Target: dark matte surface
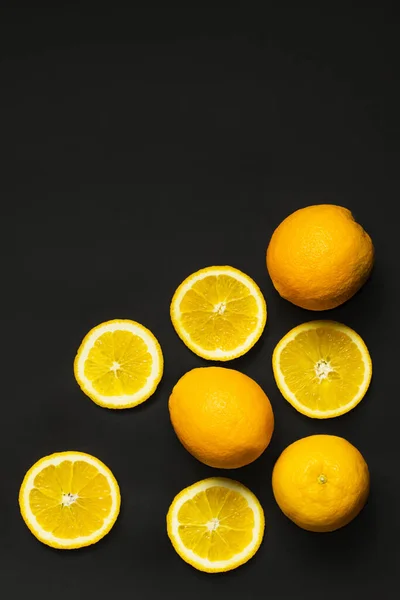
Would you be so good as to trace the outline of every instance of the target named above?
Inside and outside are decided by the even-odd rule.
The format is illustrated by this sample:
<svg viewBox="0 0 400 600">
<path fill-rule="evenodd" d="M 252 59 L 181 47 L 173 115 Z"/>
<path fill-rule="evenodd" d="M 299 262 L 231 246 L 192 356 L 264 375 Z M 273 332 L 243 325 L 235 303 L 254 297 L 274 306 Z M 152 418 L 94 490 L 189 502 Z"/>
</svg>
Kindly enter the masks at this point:
<svg viewBox="0 0 400 600">
<path fill-rule="evenodd" d="M 396 57 L 397 24 L 392 14 L 367 10 L 361 15 L 288 11 L 285 16 L 268 11 L 268 17 L 234 10 L 217 13 L 162 11 L 125 13 L 117 8 L 84 14 L 59 8 L 31 9 L 6 9 L 1 16 L 1 143 L 4 155 L 0 180 L 2 239 L 2 312 L 0 563 L 2 596 L 9 598 L 39 597 L 43 600 L 80 598 L 211 598 L 345 600 L 368 595 L 392 599 L 399 563 L 398 371 L 399 341 L 398 222 L 391 211 L 399 199 Z M 196 572 L 177 557 L 165 534 L 165 514 L 172 499 L 183 487 L 218 472 L 200 464 L 181 447 L 169 423 L 167 402 L 172 387 L 183 372 L 206 363 L 192 354 L 175 335 L 169 319 L 169 301 L 177 285 L 191 272 L 210 264 L 232 264 L 256 279 L 266 297 L 269 311 L 267 329 L 253 352 L 229 364 L 255 378 L 269 395 L 277 419 L 272 444 L 255 464 L 229 474 L 245 483 L 258 495 L 267 516 L 266 538 L 255 559 L 228 575 L 212 576 Z M 324 316 L 344 322 L 362 334 L 372 354 L 375 375 L 368 395 L 354 411 L 336 420 L 313 421 L 297 413 L 279 394 L 271 374 L 271 353 L 279 338 L 294 325 L 319 316 L 290 305 L 277 296 L 266 273 L 264 252 L 273 229 L 291 210 L 320 201 L 347 205 L 371 235 L 377 250 L 375 273 L 364 289 L 348 303 Z M 98 455 L 113 471 L 121 485 L 123 510 L 113 531 L 95 547 L 73 552 L 56 552 L 37 542 L 19 517 L 17 493 L 25 471 L 41 456 L 70 448 Z M 270 483 L 272 465 L 285 446 L 296 439 L 319 431 L 345 436 L 362 451 L 371 469 L 372 490 L 368 506 L 350 526 L 333 534 L 309 534 L 295 527 L 280 512 L 273 500 Z M 146 404 L 132 410 L 113 412 L 98 407 L 82 394 L 74 380 L 71 364 L 82 337 L 92 326 L 110 318 L 132 318 L 148 326 L 160 340 L 165 356 L 165 375 L 157 392 Z"/>
</svg>

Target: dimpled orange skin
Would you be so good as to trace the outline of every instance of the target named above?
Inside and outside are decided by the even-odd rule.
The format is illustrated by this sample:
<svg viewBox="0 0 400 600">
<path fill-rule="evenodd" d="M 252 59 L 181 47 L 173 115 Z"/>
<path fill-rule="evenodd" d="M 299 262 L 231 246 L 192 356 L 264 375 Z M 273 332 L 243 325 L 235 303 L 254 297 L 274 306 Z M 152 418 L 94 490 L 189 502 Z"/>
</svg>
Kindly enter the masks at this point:
<svg viewBox="0 0 400 600">
<path fill-rule="evenodd" d="M 361 453 L 349 442 L 343 438 L 330 435 L 313 435 L 296 441 L 284 450 L 275 464 L 272 477 L 272 485 L 275 498 L 283 513 L 301 528 L 315 532 L 326 532 L 333 531 L 350 523 L 359 513 L 366 503 L 369 494 L 370 482 L 368 467 Z"/>
<path fill-rule="evenodd" d="M 176 384 L 169 399 L 169 408 L 171 421 L 178 438 L 186 449 L 200 461 L 212 467 L 229 469 L 242 467 L 256 460 L 268 446 L 274 429 L 274 416 L 270 402 L 264 391 L 253 379 L 238 371 L 220 367 L 205 367 L 194 369 L 185 374 Z"/>
<path fill-rule="evenodd" d="M 274 286 L 281 296 L 296 305 L 309 310 L 325 310 L 337 307 L 352 297 L 362 286 L 370 275 L 374 260 L 374 248 L 370 237 L 354 219 L 350 211 L 343 207 L 327 204 L 321 204 L 300 209 L 288 216 L 275 230 L 268 246 L 266 258 L 268 271 Z"/>
</svg>

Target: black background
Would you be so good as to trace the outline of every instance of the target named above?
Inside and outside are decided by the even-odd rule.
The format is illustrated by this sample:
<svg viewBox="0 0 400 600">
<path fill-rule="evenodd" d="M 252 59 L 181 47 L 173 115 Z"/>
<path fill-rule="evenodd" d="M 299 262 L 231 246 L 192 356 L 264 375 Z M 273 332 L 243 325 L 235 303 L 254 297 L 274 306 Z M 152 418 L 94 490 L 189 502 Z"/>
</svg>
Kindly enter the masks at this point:
<svg viewBox="0 0 400 600">
<path fill-rule="evenodd" d="M 321 3 L 325 8 L 248 9 L 162 8 L 125 10 L 110 2 L 109 8 L 72 9 L 59 2 L 52 9 L 3 3 L 0 21 L 1 201 L 2 345 L 1 398 L 0 571 L 3 597 L 79 598 L 196 598 L 348 599 L 369 594 L 391 599 L 399 564 L 398 371 L 399 310 L 398 223 L 394 214 L 399 199 L 398 150 L 398 23 L 388 6 L 351 12 L 335 3 Z M 292 306 L 278 297 L 267 275 L 264 253 L 273 230 L 284 217 L 301 206 L 329 201 L 349 207 L 372 237 L 376 248 L 376 265 L 371 280 L 350 302 L 322 316 L 343 321 L 361 334 L 371 351 L 375 375 L 366 398 L 354 411 L 337 419 L 318 421 L 301 416 L 279 395 L 271 372 L 271 354 L 276 342 L 293 326 L 321 316 Z M 248 273 L 260 286 L 268 303 L 268 323 L 260 343 L 247 355 L 229 364 L 255 378 L 270 396 L 277 424 L 271 445 L 258 461 L 239 471 L 220 473 L 199 463 L 181 447 L 169 423 L 168 396 L 176 380 L 189 369 L 207 363 L 191 353 L 175 335 L 169 319 L 169 303 L 176 286 L 191 272 L 210 264 L 230 264 Z M 36 460 L 49 453 L 70 449 L 94 453 L 114 471 L 122 491 L 122 512 L 112 532 L 94 547 L 76 551 L 55 551 L 37 542 L 19 516 L 17 496 L 24 473 Z M 372 489 L 368 506 L 350 526 L 329 535 L 303 532 L 284 517 L 274 502 L 270 483 L 272 467 L 280 452 L 295 439 L 318 432 L 342 435 L 361 449 L 371 469 Z M 257 494 L 265 510 L 267 525 L 263 546 L 248 564 L 226 575 L 203 575 L 184 563 L 174 552 L 165 532 L 165 516 L 173 495 L 196 480 L 219 473 L 239 479 Z M 73 377 L 72 362 L 82 338 L 91 327 L 111 318 L 133 318 L 150 328 L 160 341 L 165 357 L 165 374 L 156 394 L 141 407 L 117 412 L 99 408 L 81 393 Z"/>
</svg>

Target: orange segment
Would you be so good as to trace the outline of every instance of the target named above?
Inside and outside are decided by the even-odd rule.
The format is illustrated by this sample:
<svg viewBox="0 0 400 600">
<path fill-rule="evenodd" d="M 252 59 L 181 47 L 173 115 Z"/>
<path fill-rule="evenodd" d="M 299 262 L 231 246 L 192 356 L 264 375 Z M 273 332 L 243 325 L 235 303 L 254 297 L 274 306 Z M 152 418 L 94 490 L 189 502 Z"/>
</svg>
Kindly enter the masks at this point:
<svg viewBox="0 0 400 600">
<path fill-rule="evenodd" d="M 65 517 L 62 513 L 62 508 L 60 503 L 55 506 L 49 507 L 35 514 L 37 522 L 44 531 L 48 532 L 52 532 L 59 528 L 62 521 Z M 74 531 L 71 531 L 72 537 L 77 537 Z M 34 511 L 34 506 L 32 506 L 32 511 Z M 65 535 L 61 536 L 65 539 Z"/>
<path fill-rule="evenodd" d="M 57 499 L 49 496 L 37 488 L 33 488 L 30 492 L 29 499 L 33 514 L 39 514 L 41 511 L 53 508 L 60 505 L 61 499 L 61 495 L 60 493 Z"/>
</svg>

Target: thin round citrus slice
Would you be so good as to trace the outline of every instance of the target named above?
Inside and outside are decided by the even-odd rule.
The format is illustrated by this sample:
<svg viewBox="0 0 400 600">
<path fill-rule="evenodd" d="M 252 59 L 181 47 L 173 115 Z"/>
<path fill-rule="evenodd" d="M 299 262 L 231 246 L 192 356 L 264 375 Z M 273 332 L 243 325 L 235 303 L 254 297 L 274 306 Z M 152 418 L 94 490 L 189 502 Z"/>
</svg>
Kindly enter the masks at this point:
<svg viewBox="0 0 400 600">
<path fill-rule="evenodd" d="M 110 531 L 116 520 L 120 509 L 120 493 L 118 484 L 111 471 L 99 460 L 91 455 L 74 451 L 67 451 L 46 456 L 33 465 L 26 474 L 21 486 L 19 496 L 20 510 L 25 523 L 36 538 L 45 544 L 58 549 L 75 549 L 96 543 Z"/>
<path fill-rule="evenodd" d="M 310 417 L 319 419 L 336 417 L 349 411 L 361 401 L 368 389 L 372 374 L 372 362 L 366 345 L 357 333 L 345 325 L 332 321 L 312 321 L 296 327 L 283 337 L 274 350 L 272 362 L 275 379 L 282 394 L 299 412 Z"/>
<path fill-rule="evenodd" d="M 182 559 L 199 570 L 211 573 L 229 571 L 247 562 L 257 551 L 263 539 L 265 524 L 263 510 L 258 500 L 252 492 L 240 483 L 226 478 L 209 478 L 198 482 L 180 492 L 173 501 L 167 515 L 167 529 L 168 535 L 176 551 Z"/>
<path fill-rule="evenodd" d="M 75 378 L 84 393 L 100 406 L 115 409 L 129 408 L 137 405 L 148 399 L 155 391 L 163 373 L 163 357 L 160 345 L 155 337 L 149 330 L 139 323 L 129 320 L 111 320 L 95 327 L 84 338 L 75 358 L 74 367 Z"/>
<path fill-rule="evenodd" d="M 264 329 L 267 316 L 266 302 L 260 289 L 252 279 L 241 271 L 229 266 L 214 266 L 205 268 L 191 275 L 180 284 L 172 299 L 170 311 L 173 325 L 180 338 L 194 353 L 205 359 L 225 361 L 244 355 L 259 339 Z"/>
</svg>

